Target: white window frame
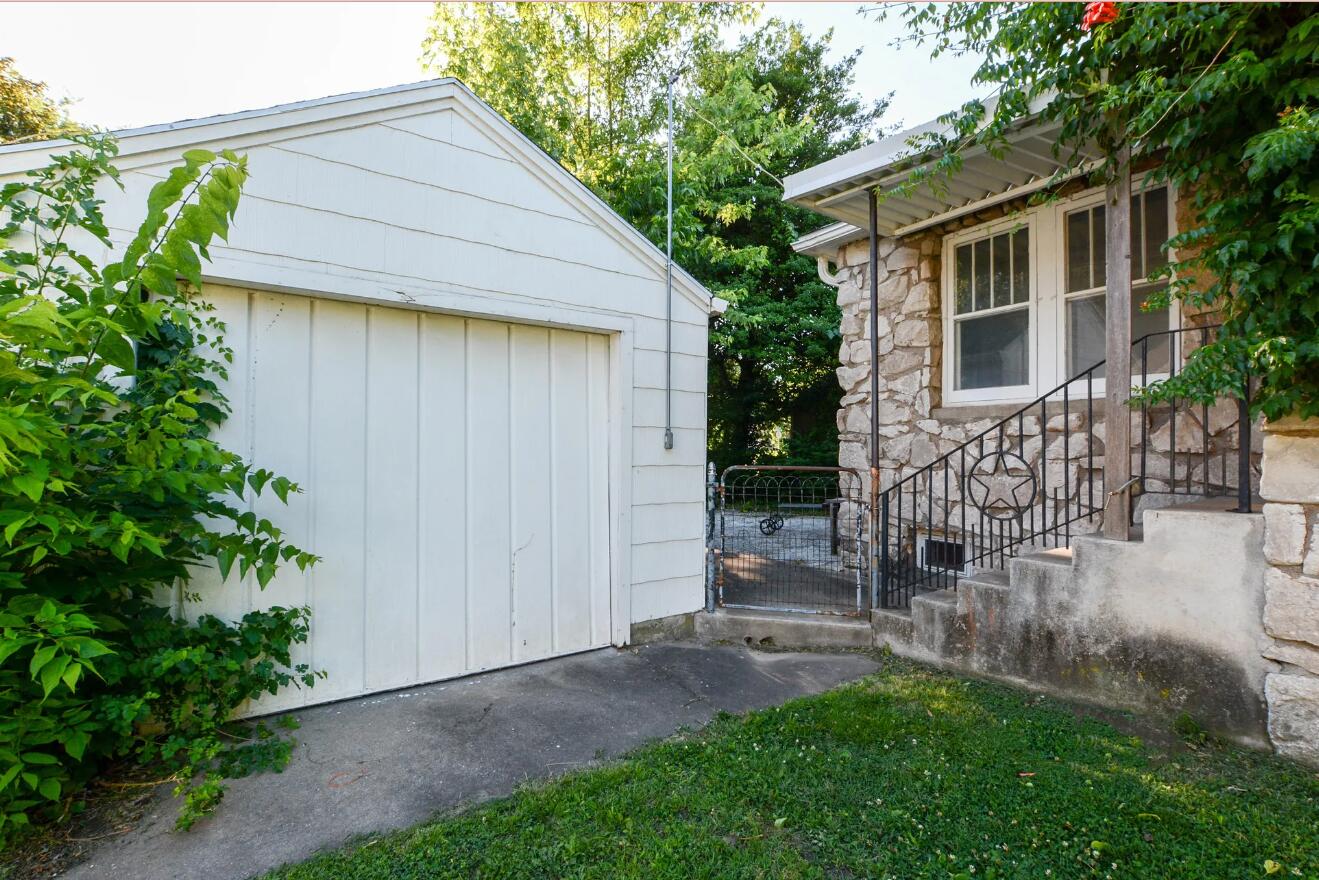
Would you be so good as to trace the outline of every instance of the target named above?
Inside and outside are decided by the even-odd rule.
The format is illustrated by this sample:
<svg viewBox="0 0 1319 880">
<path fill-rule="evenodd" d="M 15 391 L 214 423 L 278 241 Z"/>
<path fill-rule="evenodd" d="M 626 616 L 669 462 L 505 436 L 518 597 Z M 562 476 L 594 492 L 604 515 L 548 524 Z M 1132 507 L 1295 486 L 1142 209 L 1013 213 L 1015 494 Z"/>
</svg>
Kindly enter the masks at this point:
<svg viewBox="0 0 1319 880">
<path fill-rule="evenodd" d="M 1026 209 L 1003 218 L 951 233 L 943 238 L 940 284 L 942 317 L 942 405 L 951 407 L 1001 403 L 1026 403 L 1068 379 L 1066 335 L 1067 301 L 1084 293 L 1066 294 L 1065 218 L 1068 213 L 1101 204 L 1106 196 L 1102 188 L 1093 188 L 1055 202 Z M 959 390 L 955 388 L 955 253 L 958 246 L 1023 227 L 1028 231 L 1030 270 L 1028 302 L 1029 383 L 1017 386 Z M 1167 210 L 1169 237 L 1177 236 L 1176 211 L 1179 192 L 1171 182 L 1159 182 L 1156 186 L 1168 188 Z M 1169 330 L 1182 326 L 1181 303 L 1174 301 L 1169 305 Z M 1145 189 L 1149 173 L 1133 175 L 1132 188 L 1133 195 Z M 1102 398 L 1105 392 L 1104 380 L 1096 377 L 1091 386 L 1092 397 Z M 988 315 L 1021 307 L 1016 305 L 970 313 L 964 317 Z M 1180 340 L 1174 339 L 1170 356 L 1180 358 Z M 1171 263 L 1179 259 L 1175 248 L 1169 248 L 1168 258 Z M 1085 390 L 1073 386 L 1071 395 L 1082 398 Z M 1150 373 L 1148 382 L 1167 375 Z"/>
<path fill-rule="evenodd" d="M 1057 341 L 1054 368 L 1056 381 L 1050 382 L 1047 387 L 1056 387 L 1072 375 L 1068 370 L 1067 329 L 1068 304 L 1071 300 L 1096 295 L 1101 287 L 1068 293 L 1067 288 L 1066 219 L 1068 214 L 1104 203 L 1106 195 L 1103 189 L 1086 191 L 1052 205 L 1052 222 L 1056 231 L 1055 253 L 1056 257 L 1053 278 L 1056 300 L 1054 312 L 1055 337 Z M 1168 192 L 1166 204 L 1169 239 L 1176 235 L 1176 190 L 1170 181 L 1147 186 L 1149 176 L 1147 172 L 1132 176 L 1131 188 L 1133 197 L 1146 189 L 1166 188 Z M 1175 300 L 1169 303 L 1167 330 L 1181 327 L 1180 303 Z M 1102 398 L 1106 393 L 1106 383 L 1104 377 L 1095 377 L 1091 383 L 1091 398 Z M 1181 339 L 1173 338 L 1170 345 L 1170 358 L 1177 359 L 1181 352 Z M 1168 372 L 1147 373 L 1146 381 L 1151 382 L 1168 377 Z M 1140 381 L 1133 348 L 1133 387 L 1140 386 Z M 1171 264 L 1177 260 L 1175 249 L 1169 248 L 1168 259 Z M 1080 394 L 1080 383 L 1073 383 L 1072 396 Z M 1145 282 L 1133 278 L 1133 296 L 1137 283 Z M 1090 365 L 1078 366 L 1078 370 Z"/>
<path fill-rule="evenodd" d="M 942 292 L 943 336 L 942 398 L 945 405 L 1005 402 L 1030 399 L 1036 396 L 1040 372 L 1039 349 L 1039 260 L 1034 212 L 1025 212 L 964 230 L 945 236 L 942 254 Z M 1022 309 L 1027 311 L 1028 376 L 1030 381 L 1023 385 L 970 389 L 956 389 L 956 324 L 958 320 L 984 317 Z M 1029 277 L 1026 302 L 990 308 L 959 315 L 955 315 L 955 254 L 958 246 L 1022 229 L 1027 231 Z"/>
</svg>

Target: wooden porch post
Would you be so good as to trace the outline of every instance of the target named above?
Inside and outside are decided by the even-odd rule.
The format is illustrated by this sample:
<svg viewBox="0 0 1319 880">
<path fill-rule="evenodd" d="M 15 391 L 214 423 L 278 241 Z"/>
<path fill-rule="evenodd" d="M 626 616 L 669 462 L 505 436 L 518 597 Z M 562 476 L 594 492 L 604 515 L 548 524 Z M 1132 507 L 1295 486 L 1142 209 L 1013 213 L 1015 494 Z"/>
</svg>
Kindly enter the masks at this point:
<svg viewBox="0 0 1319 880">
<path fill-rule="evenodd" d="M 1102 532 L 1109 538 L 1126 541 L 1130 536 L 1131 460 L 1132 412 L 1128 405 L 1131 389 L 1131 289 L 1130 216 L 1131 194 L 1130 149 L 1124 144 L 1116 153 L 1117 169 L 1106 190 L 1106 383 L 1104 480 L 1105 494 Z"/>
</svg>

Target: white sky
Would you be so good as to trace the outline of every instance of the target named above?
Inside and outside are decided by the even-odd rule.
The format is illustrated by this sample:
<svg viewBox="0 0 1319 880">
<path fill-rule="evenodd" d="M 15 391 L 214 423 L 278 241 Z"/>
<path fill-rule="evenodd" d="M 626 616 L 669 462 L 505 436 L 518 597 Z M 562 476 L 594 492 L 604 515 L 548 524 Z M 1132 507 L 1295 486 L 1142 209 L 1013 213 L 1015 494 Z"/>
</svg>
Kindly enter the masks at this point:
<svg viewBox="0 0 1319 880">
<path fill-rule="evenodd" d="M 0 15 L 0 56 L 12 56 L 25 77 L 46 82 L 55 96 L 73 98 L 72 115 L 81 122 L 114 129 L 225 113 L 427 79 L 419 64 L 420 46 L 431 5 L 423 2 L 339 3 L 105 3 L 6 3 Z M 767 4 L 766 14 L 803 21 L 812 34 L 835 28 L 834 47 L 839 53 L 865 47 L 858 69 L 858 88 L 867 98 L 897 92 L 884 125 L 916 125 L 960 104 L 970 95 L 968 82 L 975 65 L 966 59 L 929 60 L 927 49 L 908 46 L 896 51 L 887 44 L 903 29 L 896 11 L 882 25 L 858 15 L 858 4 L 825 2 Z"/>
</svg>

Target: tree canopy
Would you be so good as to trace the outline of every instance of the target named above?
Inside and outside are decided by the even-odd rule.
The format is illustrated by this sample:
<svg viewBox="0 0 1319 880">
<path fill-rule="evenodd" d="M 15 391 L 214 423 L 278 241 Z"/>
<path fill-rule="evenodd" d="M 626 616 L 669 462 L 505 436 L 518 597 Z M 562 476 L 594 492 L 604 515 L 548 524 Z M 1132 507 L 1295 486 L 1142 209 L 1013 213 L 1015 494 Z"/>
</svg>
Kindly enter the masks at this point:
<svg viewBox="0 0 1319 880">
<path fill-rule="evenodd" d="M 10 57 L 0 57 L 0 143 L 30 138 L 41 138 L 50 137 L 60 133 L 70 125 L 62 106 L 50 97 L 45 84 L 27 79 L 21 75 Z"/>
<path fill-rule="evenodd" d="M 999 155 L 1006 149 L 1005 135 L 1032 114 L 1031 105 L 1045 104 L 1038 116 L 1061 123 L 1056 149 L 1067 158 L 1078 144 L 1097 141 L 1111 156 L 1098 175 L 1112 174 L 1115 148 L 1129 146 L 1133 164 L 1153 165 L 1152 181 L 1171 181 L 1190 202 L 1190 223 L 1171 239 L 1168 296 L 1196 311 L 1212 308 L 1223 320 L 1218 340 L 1191 353 L 1183 374 L 1159 384 L 1151 396 L 1205 399 L 1242 393 L 1245 371 L 1258 378 L 1253 409 L 1271 419 L 1291 414 L 1319 416 L 1319 126 L 1315 104 L 1319 86 L 1319 13 L 1312 4 L 1152 3 L 1093 4 L 1087 22 L 1082 4 L 960 3 L 909 8 L 905 15 L 914 38 L 929 43 L 935 53 L 975 53 L 984 57 L 973 82 L 996 87 L 995 104 L 973 101 L 946 117 L 950 131 L 920 143 L 939 157 L 913 185 L 938 185 L 939 178 L 960 168 L 961 149 L 978 144 Z"/>
<path fill-rule="evenodd" d="M 438 73 L 457 76 L 661 247 L 665 238 L 665 95 L 668 78 L 676 73 L 674 259 L 733 307 L 714 323 L 711 337 L 709 414 L 711 454 L 719 465 L 775 458 L 826 464 L 836 460 L 836 367 L 839 315 L 832 290 L 818 280 L 813 260 L 793 253 L 790 242 L 827 221 L 782 201 L 781 177 L 862 145 L 874 132 L 884 102 L 867 104 L 852 94 L 856 55 L 829 61 L 829 35 L 812 39 L 800 25 L 776 19 L 761 21 L 756 7 L 721 4 L 547 4 L 438 6 L 423 47 L 424 57 Z M 757 24 L 732 45 L 722 35 L 730 26 Z"/>
</svg>

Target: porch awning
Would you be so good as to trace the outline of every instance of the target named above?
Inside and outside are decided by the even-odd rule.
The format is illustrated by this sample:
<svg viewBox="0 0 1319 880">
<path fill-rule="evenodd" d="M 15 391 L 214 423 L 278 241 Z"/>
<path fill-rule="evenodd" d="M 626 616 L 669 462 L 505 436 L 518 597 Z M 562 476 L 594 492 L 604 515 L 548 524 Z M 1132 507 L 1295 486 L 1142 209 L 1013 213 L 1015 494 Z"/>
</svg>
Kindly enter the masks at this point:
<svg viewBox="0 0 1319 880">
<path fill-rule="evenodd" d="M 1008 137 L 1010 148 L 1004 158 L 994 158 L 981 147 L 968 148 L 963 154 L 963 168 L 954 178 L 944 181 L 944 191 L 936 192 L 926 185 L 909 195 L 892 195 L 878 206 L 878 231 L 881 236 L 901 236 L 1040 189 L 1055 182 L 1055 175 L 1069 167 L 1070 155 L 1054 156 L 1052 149 L 1060 129 L 1057 124 L 1029 123 Z M 920 135 L 947 129 L 936 121 L 883 138 L 884 139 L 785 178 L 784 199 L 841 221 L 800 239 L 794 246 L 799 252 L 824 254 L 837 245 L 864 236 L 868 227 L 867 191 L 876 187 L 891 193 L 919 169 L 930 165 L 934 157 L 917 152 L 911 141 Z M 1083 163 L 1100 157 L 1097 149 L 1081 150 L 1077 158 Z"/>
</svg>

